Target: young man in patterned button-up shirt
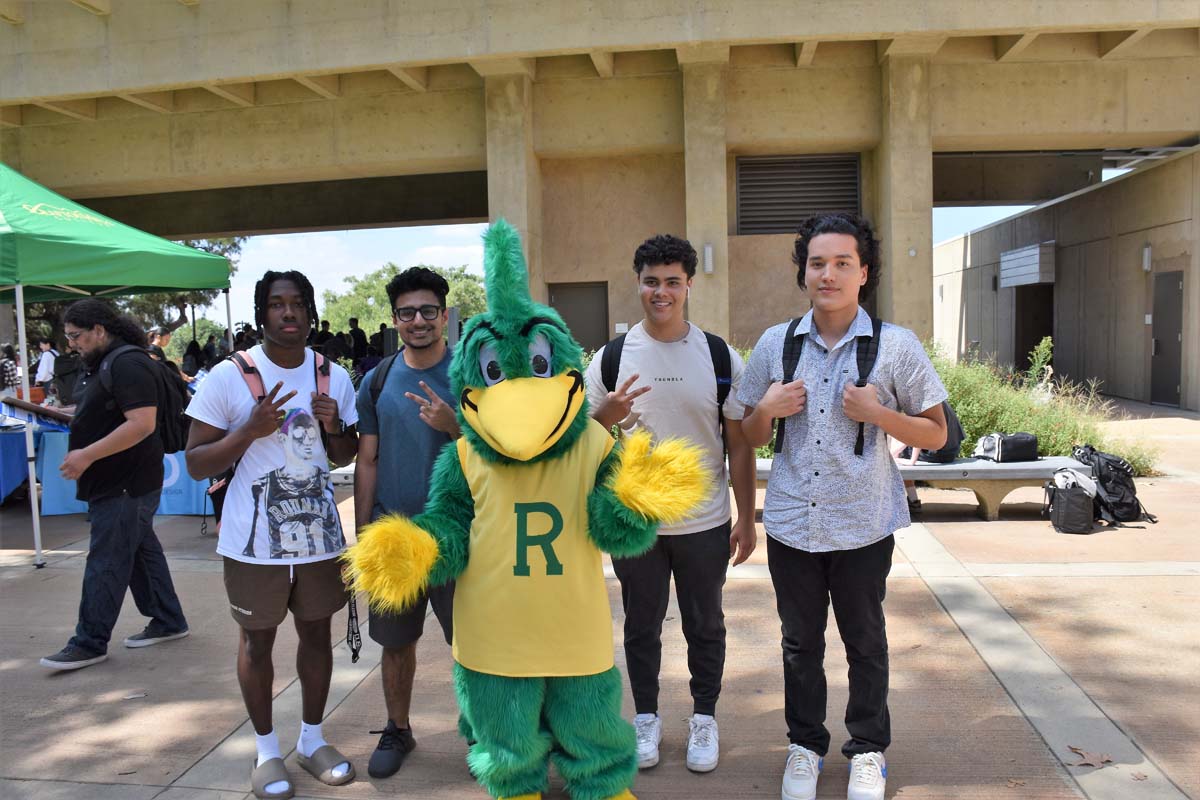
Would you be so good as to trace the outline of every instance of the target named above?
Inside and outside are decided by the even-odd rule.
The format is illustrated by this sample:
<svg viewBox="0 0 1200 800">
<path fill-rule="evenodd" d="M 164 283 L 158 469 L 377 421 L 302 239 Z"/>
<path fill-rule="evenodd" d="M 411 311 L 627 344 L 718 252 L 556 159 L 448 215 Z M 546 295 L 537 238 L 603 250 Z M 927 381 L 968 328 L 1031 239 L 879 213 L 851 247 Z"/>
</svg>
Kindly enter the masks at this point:
<svg viewBox="0 0 1200 800">
<path fill-rule="evenodd" d="M 880 272 L 879 245 L 868 222 L 854 215 L 836 214 L 812 217 L 801 224 L 793 255 L 798 283 L 813 304 L 793 332 L 804 341 L 794 380 L 783 384 L 783 352 L 788 323 L 769 328 L 756 345 L 743 377 L 738 398 L 747 406 L 743 429 L 752 446 L 770 442 L 774 420 L 787 418 L 782 451 L 775 457 L 764 503 L 763 523 L 768 536 L 768 558 L 782 624 L 786 719 L 790 742 L 782 789 L 784 800 L 812 800 L 830 735 L 825 727 L 826 687 L 823 663 L 828 604 L 832 603 L 849 662 L 848 739 L 841 751 L 852 762 L 848 800 L 883 800 L 886 774 L 883 752 L 891 741 L 887 703 L 888 663 L 883 603 L 894 544 L 893 532 L 910 524 L 902 480 L 887 448 L 887 434 L 920 448 L 937 449 L 946 441 L 946 424 L 940 404 L 948 395 L 916 336 L 910 330 L 884 323 L 879 334 L 878 354 L 866 386 L 856 387 L 858 338 L 874 334 L 870 316 L 859 306 L 877 286 Z M 860 423 L 865 423 L 862 456 L 854 453 Z"/>
</svg>

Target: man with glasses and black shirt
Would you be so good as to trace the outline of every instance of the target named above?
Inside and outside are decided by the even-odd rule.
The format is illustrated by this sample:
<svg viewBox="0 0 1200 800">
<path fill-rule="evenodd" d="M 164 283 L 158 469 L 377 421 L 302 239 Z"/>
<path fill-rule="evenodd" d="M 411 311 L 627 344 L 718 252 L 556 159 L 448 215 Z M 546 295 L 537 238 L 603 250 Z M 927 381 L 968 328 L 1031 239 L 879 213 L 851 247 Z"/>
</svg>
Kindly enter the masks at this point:
<svg viewBox="0 0 1200 800">
<path fill-rule="evenodd" d="M 355 512 L 358 529 L 387 513 L 415 516 L 423 510 L 436 457 L 445 445 L 458 437 L 457 400 L 451 395 L 448 371 L 452 353 L 442 335 L 448 318 L 445 301 L 450 287 L 444 277 L 424 267 L 413 267 L 395 276 L 386 287 L 393 314 L 393 322 L 404 348 L 367 373 L 360 384 L 357 400 L 360 438 L 355 475 Z M 451 644 L 453 583 L 429 589 L 411 610 L 398 614 L 371 611 L 369 635 L 384 648 L 381 669 L 384 696 L 388 717 L 377 747 L 370 759 L 368 773 L 379 779 L 393 775 L 415 745 L 408 716 L 416 667 L 416 643 L 422 634 L 428 602 L 432 604 L 447 644 Z M 382 379 L 382 386 L 375 387 L 377 373 Z"/>
</svg>

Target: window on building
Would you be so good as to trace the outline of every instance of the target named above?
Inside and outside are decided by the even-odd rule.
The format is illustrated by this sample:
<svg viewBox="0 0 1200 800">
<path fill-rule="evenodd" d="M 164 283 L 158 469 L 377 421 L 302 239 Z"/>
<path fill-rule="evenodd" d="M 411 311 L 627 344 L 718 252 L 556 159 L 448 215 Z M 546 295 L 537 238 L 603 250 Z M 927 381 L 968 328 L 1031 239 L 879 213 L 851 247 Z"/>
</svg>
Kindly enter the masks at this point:
<svg viewBox="0 0 1200 800">
<path fill-rule="evenodd" d="M 860 166 L 858 153 L 792 156 L 756 156 L 738 157 L 736 161 L 736 183 L 737 231 L 738 235 L 794 233 L 802 219 L 817 213 L 830 212 L 860 213 Z"/>
</svg>

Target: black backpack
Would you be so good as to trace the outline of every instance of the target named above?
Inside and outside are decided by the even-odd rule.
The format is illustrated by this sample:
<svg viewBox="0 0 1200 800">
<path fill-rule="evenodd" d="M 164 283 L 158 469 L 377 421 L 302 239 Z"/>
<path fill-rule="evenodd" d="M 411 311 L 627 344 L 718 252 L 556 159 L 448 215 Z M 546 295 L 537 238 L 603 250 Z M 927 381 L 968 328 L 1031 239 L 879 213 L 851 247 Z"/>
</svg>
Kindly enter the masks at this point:
<svg viewBox="0 0 1200 800">
<path fill-rule="evenodd" d="M 966 434 L 953 408 L 948 401 L 942 401 L 942 406 L 947 428 L 947 440 L 945 445 L 938 450 L 934 451 L 922 449 L 918 460 L 928 463 L 950 463 L 958 458 Z M 907 459 L 911 457 L 911 447 L 906 447 L 900 454 L 900 459 Z"/>
<path fill-rule="evenodd" d="M 879 318 L 871 318 L 872 328 L 872 335 L 856 336 L 856 350 L 855 354 L 859 377 L 855 384 L 859 387 L 866 386 L 871 372 L 877 359 L 882 323 Z M 796 337 L 795 332 L 801 318 L 792 319 L 786 330 L 782 355 L 783 367 L 783 383 L 789 383 L 794 379 L 804 345 L 805 333 Z M 786 418 L 780 418 L 777 423 L 774 452 L 779 454 L 783 447 Z M 859 423 L 857 436 L 854 448 L 855 455 L 862 456 L 864 448 L 864 423 Z"/>
<path fill-rule="evenodd" d="M 111 367 L 116 358 L 130 352 L 139 352 L 152 364 L 157 386 L 158 401 L 156 415 L 157 420 L 156 431 L 163 445 L 164 453 L 169 454 L 185 450 L 191 420 L 185 413 L 189 398 L 186 387 L 170 367 L 160 361 L 154 360 L 143 347 L 127 344 L 116 347 L 103 357 L 98 370 L 99 378 L 103 387 L 108 393 L 112 393 L 112 379 Z"/>
<path fill-rule="evenodd" d="M 723 440 L 725 426 L 723 414 L 723 406 L 730 392 L 732 383 L 731 372 L 732 366 L 727 343 L 718 335 L 704 331 L 714 369 L 717 397 L 717 412 L 718 424 Z M 622 334 L 606 344 L 601 359 L 601 380 L 606 390 L 610 392 L 615 391 L 621 357 L 626 334 Z"/>
<path fill-rule="evenodd" d="M 1111 524 L 1142 521 L 1157 522 L 1157 518 L 1146 510 L 1137 498 L 1132 466 L 1124 459 L 1115 455 L 1098 451 L 1089 444 L 1074 447 L 1072 457 L 1091 468 L 1097 485 L 1095 501 L 1096 517 L 1102 519 Z"/>
</svg>

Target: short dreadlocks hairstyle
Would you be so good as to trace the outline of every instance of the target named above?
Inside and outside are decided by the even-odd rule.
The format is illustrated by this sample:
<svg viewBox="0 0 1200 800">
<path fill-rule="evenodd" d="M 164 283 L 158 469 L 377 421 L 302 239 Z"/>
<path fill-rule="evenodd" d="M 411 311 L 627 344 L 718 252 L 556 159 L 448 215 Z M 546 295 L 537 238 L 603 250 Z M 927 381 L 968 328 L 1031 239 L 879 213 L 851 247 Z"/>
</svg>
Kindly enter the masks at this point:
<svg viewBox="0 0 1200 800">
<path fill-rule="evenodd" d="M 297 270 L 290 270 L 282 272 L 267 271 L 255 285 L 254 306 L 256 324 L 260 329 L 265 326 L 267 303 L 271 287 L 274 282 L 280 280 L 288 280 L 294 283 L 301 292 L 309 318 L 309 326 L 315 329 L 319 320 L 316 306 L 314 289 L 306 276 Z"/>
<path fill-rule="evenodd" d="M 830 213 L 811 216 L 801 222 L 794 245 L 792 260 L 797 268 L 797 283 L 802 290 L 806 289 L 805 278 L 809 244 L 814 237 L 824 234 L 844 234 L 854 237 L 860 262 L 868 268 L 866 282 L 859 289 L 859 303 L 863 302 L 870 297 L 878 285 L 881 271 L 880 254 L 880 241 L 876 239 L 871 224 L 861 215 L 846 213 Z"/>
<path fill-rule="evenodd" d="M 633 269 L 639 276 L 646 266 L 658 266 L 676 263 L 680 263 L 689 279 L 695 276 L 697 264 L 697 253 L 688 240 L 669 235 L 660 234 L 648 239 L 637 248 L 633 262 Z"/>
</svg>

